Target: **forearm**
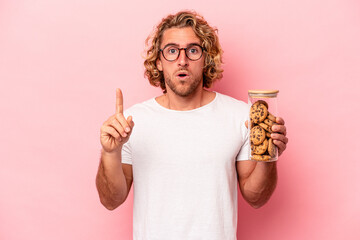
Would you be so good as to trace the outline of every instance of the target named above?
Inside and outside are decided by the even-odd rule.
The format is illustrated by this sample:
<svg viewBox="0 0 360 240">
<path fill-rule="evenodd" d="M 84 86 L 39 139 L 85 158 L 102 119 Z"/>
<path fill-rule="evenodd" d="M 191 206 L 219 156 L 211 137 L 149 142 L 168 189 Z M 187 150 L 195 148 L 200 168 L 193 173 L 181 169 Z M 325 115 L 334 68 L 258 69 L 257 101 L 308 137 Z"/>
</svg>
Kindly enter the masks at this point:
<svg viewBox="0 0 360 240">
<path fill-rule="evenodd" d="M 127 196 L 127 188 L 126 179 L 124 173 L 122 169 L 121 156 L 121 152 L 107 153 L 102 150 L 100 163 L 98 171 L 96 178 L 96 184 L 100 199 L 101 203 L 111 211 L 124 202 Z"/>
<path fill-rule="evenodd" d="M 277 169 L 276 162 L 256 162 L 253 170 L 249 176 L 244 182 L 242 188 L 242 193 L 245 200 L 251 205 L 255 208 L 258 208 L 265 204 L 268 201 L 275 189 L 277 181 Z"/>
</svg>

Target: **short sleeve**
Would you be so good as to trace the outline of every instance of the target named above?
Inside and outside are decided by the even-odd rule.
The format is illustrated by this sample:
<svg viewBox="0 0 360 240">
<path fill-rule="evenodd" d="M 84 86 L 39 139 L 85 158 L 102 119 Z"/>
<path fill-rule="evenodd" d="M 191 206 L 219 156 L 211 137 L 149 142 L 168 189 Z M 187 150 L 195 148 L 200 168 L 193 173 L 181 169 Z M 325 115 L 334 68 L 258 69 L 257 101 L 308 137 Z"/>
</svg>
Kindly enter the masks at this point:
<svg viewBox="0 0 360 240">
<path fill-rule="evenodd" d="M 237 161 L 249 160 L 250 147 L 249 140 L 249 132 L 247 128 L 245 127 L 244 126 L 243 133 L 244 131 L 243 137 L 244 135 L 244 141 L 242 146 L 236 158 L 236 162 Z"/>
<path fill-rule="evenodd" d="M 129 164 L 133 165 L 132 164 L 132 152 L 131 148 L 130 139 L 123 145 L 122 150 L 122 163 Z M 130 115 L 129 114 L 128 110 L 125 110 L 124 115 L 125 118 L 128 119 L 126 118 Z"/>
<path fill-rule="evenodd" d="M 133 165 L 132 164 L 132 158 L 131 149 L 129 141 L 125 143 L 122 148 L 122 163 L 129 164 Z"/>
</svg>

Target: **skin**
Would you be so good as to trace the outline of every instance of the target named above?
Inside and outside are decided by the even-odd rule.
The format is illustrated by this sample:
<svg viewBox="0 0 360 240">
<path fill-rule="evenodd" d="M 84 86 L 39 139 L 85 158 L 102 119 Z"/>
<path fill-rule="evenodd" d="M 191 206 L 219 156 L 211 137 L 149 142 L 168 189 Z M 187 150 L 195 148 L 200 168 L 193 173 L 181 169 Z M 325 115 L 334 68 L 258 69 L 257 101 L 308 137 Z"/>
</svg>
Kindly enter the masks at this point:
<svg viewBox="0 0 360 240">
<path fill-rule="evenodd" d="M 164 59 L 162 55 L 160 55 L 160 59 L 157 60 L 157 67 L 164 75 L 167 93 L 155 99 L 163 106 L 175 110 L 191 110 L 202 106 L 212 101 L 215 97 L 215 93 L 207 91 L 203 89 L 203 70 L 205 63 L 205 58 L 204 54 L 198 61 L 192 61 L 187 58 L 184 51 L 181 51 L 179 57 L 176 61 L 170 62 Z M 176 43 L 178 47 L 182 48 L 194 43 L 201 45 L 200 39 L 195 34 L 191 27 L 184 28 L 172 28 L 165 31 L 162 39 L 160 49 L 171 43 Z M 176 76 L 179 70 L 182 70 L 187 72 L 189 76 L 185 79 L 180 79 Z"/>
<path fill-rule="evenodd" d="M 123 144 L 127 142 L 131 134 L 134 124 L 131 115 L 126 120 L 123 114 L 123 96 L 120 89 L 116 89 L 116 109 L 115 114 L 109 117 L 103 124 L 100 130 L 100 141 L 102 146 L 101 155 L 101 159 L 96 178 L 96 184 L 101 203 L 109 210 L 113 210 L 125 201 L 127 197 L 131 187 L 133 179 L 132 172 L 132 166 L 128 164 L 121 164 L 121 152 Z"/>
<path fill-rule="evenodd" d="M 100 140 L 102 145 L 101 159 L 96 179 L 96 184 L 101 202 L 107 209 L 112 210 L 116 208 L 125 201 L 129 193 L 133 180 L 132 165 L 121 163 L 121 152 L 123 144 L 127 142 L 131 134 L 134 124 L 132 117 L 130 115 L 126 120 L 123 114 L 123 98 L 121 90 L 117 88 L 116 93 L 116 109 L 115 114 L 105 121 L 101 128 Z M 167 93 L 156 98 L 157 102 L 166 108 L 181 111 L 194 109 L 210 103 L 215 97 L 215 93 L 207 91 L 202 87 L 203 80 L 202 76 L 204 64 L 204 55 L 198 61 L 192 61 L 187 58 L 182 50 L 179 57 L 176 61 L 169 62 L 161 56 L 157 63 L 157 68 L 164 73 L 166 89 Z M 261 207 L 268 201 L 276 187 L 277 179 L 277 169 L 276 162 L 267 162 L 237 161 L 236 166 L 237 174 L 241 193 L 244 198 L 252 207 L 257 208 Z M 200 40 L 195 34 L 191 27 L 185 28 L 172 28 L 165 31 L 162 39 L 161 48 L 170 43 L 175 43 L 181 48 L 193 43 L 200 44 Z M 285 122 L 279 116 L 276 120 L 277 124 L 272 127 L 273 133 L 271 134 L 274 144 L 278 147 L 279 157 L 286 148 L 287 141 Z M 177 74 L 179 70 L 187 72 L 188 76 L 184 79 L 179 78 Z"/>
</svg>

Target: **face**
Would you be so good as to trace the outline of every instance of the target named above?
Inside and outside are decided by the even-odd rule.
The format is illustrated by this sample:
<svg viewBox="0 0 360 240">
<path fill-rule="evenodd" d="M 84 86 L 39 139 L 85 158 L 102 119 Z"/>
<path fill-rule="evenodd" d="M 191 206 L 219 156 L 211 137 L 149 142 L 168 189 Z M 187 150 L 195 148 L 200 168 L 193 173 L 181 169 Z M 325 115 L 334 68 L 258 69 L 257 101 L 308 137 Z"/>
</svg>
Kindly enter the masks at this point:
<svg viewBox="0 0 360 240">
<path fill-rule="evenodd" d="M 157 60 L 157 68 L 163 72 L 165 81 L 166 89 L 168 93 L 172 92 L 179 96 L 183 96 L 184 97 L 189 96 L 195 92 L 201 90 L 203 86 L 204 53 L 200 59 L 193 61 L 187 58 L 184 50 L 181 50 L 177 60 L 170 62 L 165 59 L 161 53 L 160 55 L 160 59 Z M 171 28 L 164 31 L 160 48 L 163 49 L 166 45 L 171 44 L 179 48 L 185 48 L 192 44 L 197 44 L 201 45 L 200 39 L 195 34 L 191 27 L 186 27 L 184 28 Z"/>
</svg>

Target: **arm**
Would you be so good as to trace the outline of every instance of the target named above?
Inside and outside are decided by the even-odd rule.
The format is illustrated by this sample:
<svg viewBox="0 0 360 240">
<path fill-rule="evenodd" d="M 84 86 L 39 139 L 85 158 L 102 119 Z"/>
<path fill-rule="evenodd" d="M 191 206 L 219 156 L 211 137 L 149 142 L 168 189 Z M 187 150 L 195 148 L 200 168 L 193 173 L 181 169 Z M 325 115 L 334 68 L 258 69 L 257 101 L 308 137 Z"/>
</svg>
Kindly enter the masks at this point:
<svg viewBox="0 0 360 240">
<path fill-rule="evenodd" d="M 107 209 L 112 210 L 116 208 L 123 203 L 126 199 L 130 190 L 133 178 L 132 171 L 132 165 L 126 164 L 122 164 L 121 155 L 123 145 L 127 142 L 132 132 L 134 125 L 131 115 L 126 120 L 123 114 L 123 99 L 121 90 L 116 90 L 116 113 L 110 117 L 107 121 L 105 121 L 101 128 L 100 140 L 102 147 L 101 158 L 96 178 L 96 185 L 101 202 Z"/>
<path fill-rule="evenodd" d="M 240 189 L 241 193 L 244 198 L 251 206 L 255 208 L 259 208 L 265 204 L 270 198 L 276 187 L 277 181 L 277 162 L 264 162 L 242 161 L 236 162 L 236 167 Z M 285 123 L 283 119 L 278 117 L 276 120 L 277 124 L 272 127 L 274 133 L 270 136 L 274 140 L 274 144 L 277 145 L 279 152 L 279 157 L 285 149 L 288 142 L 288 138 L 286 136 L 286 128 L 284 125 Z"/>
<path fill-rule="evenodd" d="M 240 189 L 241 193 L 244 198 L 252 207 L 257 208 L 261 207 L 268 201 L 275 189 L 277 181 L 277 171 L 276 162 L 264 162 L 242 161 L 237 161 L 236 166 L 238 177 Z"/>
<path fill-rule="evenodd" d="M 101 158 L 96 178 L 96 185 L 100 199 L 101 203 L 109 210 L 113 210 L 123 203 L 126 199 L 130 191 L 133 179 L 132 174 L 132 165 L 128 164 L 121 164 L 121 154 L 113 153 L 108 153 L 102 150 Z"/>
</svg>

